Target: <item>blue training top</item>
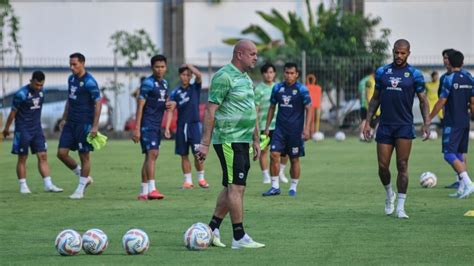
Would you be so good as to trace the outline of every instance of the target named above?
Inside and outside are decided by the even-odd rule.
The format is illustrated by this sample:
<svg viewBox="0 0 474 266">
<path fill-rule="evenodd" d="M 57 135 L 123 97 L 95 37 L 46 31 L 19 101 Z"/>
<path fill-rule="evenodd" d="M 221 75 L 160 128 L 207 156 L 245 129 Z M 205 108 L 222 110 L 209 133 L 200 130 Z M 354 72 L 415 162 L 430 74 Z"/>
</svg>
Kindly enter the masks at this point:
<svg viewBox="0 0 474 266">
<path fill-rule="evenodd" d="M 200 122 L 199 109 L 200 96 L 201 88 L 201 83 L 194 83 L 186 88 L 183 88 L 182 86 L 175 88 L 172 92 L 170 96 L 170 100 L 177 102 L 178 116 L 177 121 L 178 125 L 183 125 L 187 123 L 191 123 Z"/>
<path fill-rule="evenodd" d="M 166 108 L 166 101 L 168 97 L 168 85 L 167 81 L 163 79 L 159 81 L 154 78 L 153 74 L 145 79 L 142 83 L 140 88 L 139 99 L 143 99 L 146 100 L 143 110 L 143 114 L 141 123 L 141 127 L 154 130 L 159 130 L 161 126 L 163 115 Z"/>
<path fill-rule="evenodd" d="M 100 99 L 100 91 L 98 85 L 96 81 L 91 74 L 87 73 L 83 77 L 79 78 L 74 75 L 70 75 L 68 79 L 68 94 L 69 92 L 68 101 L 69 105 L 67 118 L 67 122 L 79 123 L 84 124 L 92 124 L 93 122 L 95 110 L 95 105 Z"/>
<path fill-rule="evenodd" d="M 42 131 L 41 122 L 41 116 L 42 106 L 44 99 L 44 93 L 43 88 L 37 91 L 28 85 L 21 88 L 16 92 L 12 101 L 12 109 L 17 111 L 15 118 L 15 131 L 22 130 L 27 130 L 31 132 L 38 131 Z"/>
<path fill-rule="evenodd" d="M 474 97 L 474 81 L 472 76 L 468 71 L 461 69 L 462 70 L 453 72 L 444 79 L 440 95 L 441 99 L 446 97 L 447 101 L 444 107 L 444 126 L 446 127 L 469 128 L 470 124 L 470 119 L 469 106 L 471 97 Z"/>
</svg>

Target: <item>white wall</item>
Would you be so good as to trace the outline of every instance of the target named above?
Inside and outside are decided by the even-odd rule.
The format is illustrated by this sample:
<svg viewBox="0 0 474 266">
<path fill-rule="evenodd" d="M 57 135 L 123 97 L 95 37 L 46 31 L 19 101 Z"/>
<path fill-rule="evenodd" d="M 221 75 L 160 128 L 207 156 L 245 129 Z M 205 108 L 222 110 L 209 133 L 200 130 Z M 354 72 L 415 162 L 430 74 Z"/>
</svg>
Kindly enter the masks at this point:
<svg viewBox="0 0 474 266">
<path fill-rule="evenodd" d="M 430 1 L 422 0 L 413 0 L 409 1 L 405 0 L 392 1 L 384 0 L 366 0 L 366 14 L 370 14 L 374 16 L 380 16 L 382 19 L 381 27 L 389 27 L 392 31 L 390 38 L 391 46 L 396 39 L 404 38 L 410 41 L 412 56 L 437 56 L 441 59 L 441 51 L 447 48 L 453 48 L 461 50 L 465 55 L 469 54 L 474 56 L 474 19 L 472 14 L 474 13 L 474 1 L 470 0 L 434 0 Z"/>
<path fill-rule="evenodd" d="M 131 1 L 123 2 L 119 1 L 115 2 L 79 2 L 39 1 L 13 2 L 12 5 L 16 13 L 20 18 L 21 27 L 20 34 L 20 40 L 24 57 L 62 57 L 67 58 L 72 52 L 81 51 L 86 57 L 113 57 L 112 50 L 108 46 L 110 37 L 116 30 L 125 30 L 130 31 L 143 28 L 149 33 L 160 49 L 162 48 L 162 32 L 161 28 L 162 10 L 162 5 L 160 1 L 154 2 L 135 2 Z"/>
</svg>

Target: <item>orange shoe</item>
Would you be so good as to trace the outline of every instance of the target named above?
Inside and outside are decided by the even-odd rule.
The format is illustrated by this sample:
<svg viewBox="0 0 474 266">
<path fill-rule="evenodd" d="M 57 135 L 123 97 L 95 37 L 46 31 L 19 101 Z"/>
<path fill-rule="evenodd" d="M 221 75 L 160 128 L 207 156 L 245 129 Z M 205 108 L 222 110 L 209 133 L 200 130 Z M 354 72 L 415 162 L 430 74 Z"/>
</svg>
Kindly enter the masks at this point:
<svg viewBox="0 0 474 266">
<path fill-rule="evenodd" d="M 153 190 L 152 192 L 148 193 L 148 198 L 149 200 L 153 200 L 155 199 L 159 200 L 164 198 L 164 195 L 160 193 L 157 189 Z"/>
<path fill-rule="evenodd" d="M 148 200 L 148 195 L 146 194 L 143 195 L 141 194 L 136 198 L 141 201 L 145 201 Z"/>
<path fill-rule="evenodd" d="M 193 185 L 192 183 L 184 182 L 182 186 L 181 185 L 181 189 L 193 189 Z"/>
<path fill-rule="evenodd" d="M 200 181 L 199 179 L 199 185 L 201 188 L 205 188 L 205 189 L 209 188 L 209 184 L 207 183 L 205 179 L 201 179 Z"/>
</svg>

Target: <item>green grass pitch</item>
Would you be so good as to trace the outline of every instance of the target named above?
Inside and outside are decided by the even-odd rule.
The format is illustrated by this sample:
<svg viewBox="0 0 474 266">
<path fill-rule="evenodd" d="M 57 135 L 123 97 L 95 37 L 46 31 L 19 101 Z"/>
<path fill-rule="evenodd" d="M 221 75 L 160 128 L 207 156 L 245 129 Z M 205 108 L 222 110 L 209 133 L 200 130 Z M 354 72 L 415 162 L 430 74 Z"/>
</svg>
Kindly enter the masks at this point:
<svg viewBox="0 0 474 266">
<path fill-rule="evenodd" d="M 410 220 L 400 220 L 383 214 L 385 193 L 378 179 L 375 149 L 374 143 L 366 144 L 351 138 L 340 144 L 329 138 L 321 143 L 307 142 L 306 157 L 302 158 L 302 174 L 296 199 L 287 195 L 288 184 L 282 184 L 282 196 L 263 198 L 260 194 L 269 187 L 261 183 L 261 174 L 257 163 L 252 163 L 245 199 L 245 229 L 255 240 L 265 243 L 268 247 L 258 250 L 231 250 L 231 225 L 228 217 L 221 226 L 222 241 L 229 246 L 223 249 L 213 247 L 201 252 L 187 251 L 183 244 L 183 232 L 193 223 L 200 221 L 207 223 L 212 215 L 216 197 L 221 189 L 221 170 L 213 149 L 206 163 L 206 175 L 211 189 L 178 190 L 182 180 L 179 157 L 174 155 L 174 142 L 168 141 L 162 143 L 156 174 L 158 189 L 167 196 L 165 200 L 141 202 L 136 200 L 140 182 L 140 169 L 143 159 L 139 146 L 129 141 L 110 141 L 106 148 L 92 154 L 92 172 L 95 182 L 87 191 L 84 200 L 75 201 L 67 198 L 77 186 L 77 178 L 55 158 L 57 141 L 49 141 L 49 161 L 54 183 L 66 190 L 62 194 L 43 193 L 42 182 L 36 169 L 36 157 L 30 156 L 28 163 L 28 183 L 33 195 L 20 195 L 15 172 L 16 157 L 10 154 L 11 142 L 3 142 L 0 147 L 0 264 L 49 265 L 69 264 L 80 265 L 152 264 L 175 265 L 211 265 L 244 264 L 254 265 L 377 264 L 472 264 L 474 257 L 473 217 L 463 217 L 466 211 L 474 208 L 474 199 L 460 200 L 446 197 L 452 191 L 442 187 L 454 180 L 454 173 L 443 160 L 440 151 L 440 140 L 423 143 L 419 138 L 415 140 L 409 164 L 410 182 L 406 206 Z M 55 251 L 54 240 L 57 234 L 65 228 L 72 228 L 82 234 L 89 228 L 103 229 L 109 237 L 109 247 L 102 256 L 91 256 L 84 253 L 71 257 L 62 257 Z M 121 236 L 132 227 L 142 228 L 148 233 L 151 243 L 149 251 L 142 256 L 127 256 L 121 246 Z M 438 186 L 433 189 L 422 189 L 418 183 L 418 176 L 424 171 L 433 171 L 438 177 Z M 394 157 L 392 163 L 392 176 L 396 177 Z"/>
</svg>

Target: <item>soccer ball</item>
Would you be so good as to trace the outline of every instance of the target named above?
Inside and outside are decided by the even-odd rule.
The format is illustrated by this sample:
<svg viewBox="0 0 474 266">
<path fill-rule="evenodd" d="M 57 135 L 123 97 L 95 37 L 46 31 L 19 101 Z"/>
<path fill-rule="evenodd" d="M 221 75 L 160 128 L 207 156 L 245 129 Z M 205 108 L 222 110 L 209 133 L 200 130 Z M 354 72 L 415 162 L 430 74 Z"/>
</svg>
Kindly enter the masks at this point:
<svg viewBox="0 0 474 266">
<path fill-rule="evenodd" d="M 187 230 L 184 235 L 184 243 L 187 249 L 192 250 L 203 250 L 209 247 L 211 243 L 212 239 L 212 232 L 209 226 L 203 223 L 197 223 L 190 226 Z"/>
<path fill-rule="evenodd" d="M 75 255 L 79 253 L 81 249 L 82 245 L 82 239 L 79 233 L 78 233 L 74 230 L 70 229 L 66 229 L 59 233 L 57 237 L 56 236 L 55 245 L 56 249 L 60 255 L 67 256 Z"/>
<path fill-rule="evenodd" d="M 346 136 L 344 132 L 340 131 L 338 131 L 335 135 L 336 142 L 337 141 L 344 141 L 346 138 Z"/>
<path fill-rule="evenodd" d="M 90 229 L 84 233 L 82 239 L 83 239 L 82 243 L 82 247 L 85 252 L 86 253 L 92 255 L 99 255 L 103 253 L 106 249 L 108 245 L 108 238 L 107 236 L 102 230 L 98 229 Z"/>
<path fill-rule="evenodd" d="M 319 131 L 317 132 L 315 132 L 312 136 L 313 141 L 317 141 L 316 142 L 324 140 L 325 136 L 323 135 L 325 134 Z"/>
<path fill-rule="evenodd" d="M 127 254 L 132 255 L 142 254 L 148 250 L 149 246 L 150 245 L 148 236 L 143 230 L 137 229 L 132 229 L 128 231 L 127 231 L 123 237 L 122 239 L 122 243 L 123 247 L 127 253 Z"/>
<path fill-rule="evenodd" d="M 438 134 L 435 130 L 431 130 L 433 131 L 430 131 L 429 139 L 434 140 L 438 139 Z"/>
<path fill-rule="evenodd" d="M 432 188 L 436 186 L 437 182 L 437 178 L 435 174 L 431 172 L 425 172 L 421 174 L 420 179 L 420 185 L 424 188 Z"/>
</svg>

